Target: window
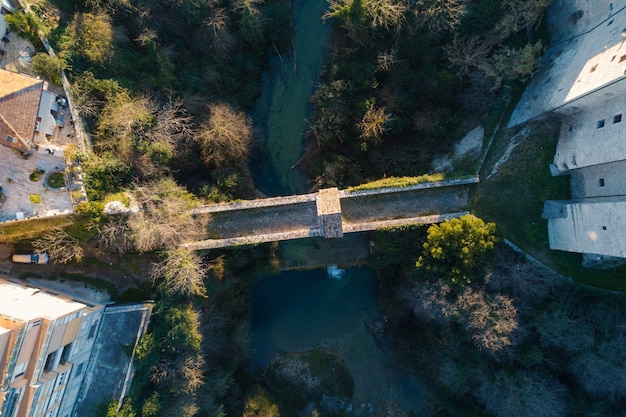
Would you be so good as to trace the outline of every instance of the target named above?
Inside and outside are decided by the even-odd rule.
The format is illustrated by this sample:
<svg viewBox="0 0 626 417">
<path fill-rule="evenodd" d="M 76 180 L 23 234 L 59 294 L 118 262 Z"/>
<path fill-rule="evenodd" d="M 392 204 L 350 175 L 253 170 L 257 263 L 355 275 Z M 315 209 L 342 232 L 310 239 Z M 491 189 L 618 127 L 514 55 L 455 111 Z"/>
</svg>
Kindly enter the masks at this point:
<svg viewBox="0 0 626 417">
<path fill-rule="evenodd" d="M 76 372 L 76 376 L 80 376 L 82 374 L 84 366 L 84 361 L 77 366 Z"/>
<path fill-rule="evenodd" d="M 66 363 L 69 358 L 71 350 L 72 344 L 72 343 L 67 344 L 69 345 L 64 346 L 62 351 L 60 359 L 60 363 L 62 364 Z"/>
<path fill-rule="evenodd" d="M 599 64 L 595 64 L 595 65 L 591 67 L 590 72 L 591 73 L 593 72 L 597 69 L 598 65 Z"/>
<path fill-rule="evenodd" d="M 599 128 L 603 128 L 605 125 L 605 119 L 600 119 L 602 120 L 598 120 L 597 125 L 598 130 Z"/>
<path fill-rule="evenodd" d="M 599 185 L 600 187 L 604 187 L 605 185 L 605 180 L 604 178 L 600 178 L 599 181 Z"/>
<path fill-rule="evenodd" d="M 622 113 L 613 116 L 613 124 L 620 123 L 622 120 Z"/>
<path fill-rule="evenodd" d="M 90 339 L 94 337 L 97 328 L 98 322 L 97 320 L 90 328 L 88 336 L 88 339 Z"/>
<path fill-rule="evenodd" d="M 12 136 L 8 135 L 7 134 L 6 141 L 6 142 L 10 143 L 14 142 L 14 138 Z"/>
<path fill-rule="evenodd" d="M 48 371 L 51 370 L 52 366 L 54 366 L 54 364 L 56 357 L 57 351 L 55 351 L 47 355 L 46 361 L 44 367 L 44 371 Z"/>
<path fill-rule="evenodd" d="M 625 61 L 626 61 L 626 55 L 622 55 L 619 60 L 619 63 L 621 63 Z"/>
<path fill-rule="evenodd" d="M 603 225 L 602 228 L 602 230 L 607 230 L 607 226 Z"/>
<path fill-rule="evenodd" d="M 18 389 L 12 388 L 8 390 L 8 394 L 5 396 L 4 409 L 4 414 L 2 415 L 12 416 L 15 411 L 17 403 L 20 397 L 22 388 Z"/>
<path fill-rule="evenodd" d="M 67 376 L 69 372 L 67 371 L 62 373 L 61 373 L 58 378 L 57 385 L 62 385 L 66 382 Z"/>
<path fill-rule="evenodd" d="M 14 370 L 14 374 L 13 379 L 16 379 L 24 375 L 25 373 L 26 367 L 28 363 L 29 362 L 25 361 L 15 366 Z"/>
</svg>

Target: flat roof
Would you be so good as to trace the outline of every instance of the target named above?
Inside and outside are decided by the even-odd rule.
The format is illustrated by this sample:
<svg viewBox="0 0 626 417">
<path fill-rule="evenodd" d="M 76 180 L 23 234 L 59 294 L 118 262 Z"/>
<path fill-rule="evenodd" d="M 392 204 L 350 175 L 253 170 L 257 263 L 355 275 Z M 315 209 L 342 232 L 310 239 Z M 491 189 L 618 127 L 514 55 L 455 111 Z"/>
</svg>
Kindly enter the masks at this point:
<svg viewBox="0 0 626 417">
<path fill-rule="evenodd" d="M 508 127 L 515 126 L 536 118 L 545 112 L 555 110 L 602 87 L 624 80 L 626 72 L 626 8 L 622 7 L 618 9 L 617 3 L 611 11 L 604 2 L 591 3 L 587 1 L 588 8 L 605 10 L 606 14 L 594 14 L 593 19 L 601 19 L 588 31 L 580 33 L 550 47 L 540 62 L 537 69 L 512 115 Z"/>
<path fill-rule="evenodd" d="M 0 315 L 22 321 L 29 321 L 40 317 L 53 319 L 59 317 L 78 311 L 85 307 L 83 304 L 54 295 L 37 288 L 8 281 L 4 279 L 0 278 Z"/>
</svg>

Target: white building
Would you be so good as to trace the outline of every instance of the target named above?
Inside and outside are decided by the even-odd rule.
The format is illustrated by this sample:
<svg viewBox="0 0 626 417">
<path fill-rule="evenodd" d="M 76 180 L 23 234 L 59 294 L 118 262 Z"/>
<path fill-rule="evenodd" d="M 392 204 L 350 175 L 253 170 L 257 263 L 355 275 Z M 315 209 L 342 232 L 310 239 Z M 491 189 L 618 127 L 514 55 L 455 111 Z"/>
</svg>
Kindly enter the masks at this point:
<svg viewBox="0 0 626 417">
<path fill-rule="evenodd" d="M 615 1 L 601 0 L 575 0 L 569 4 L 571 15 L 578 15 L 581 23 L 572 27 L 569 38 L 558 42 L 547 51 L 511 118 L 509 126 L 513 127 L 531 121 L 540 121 L 547 117 L 555 117 L 561 121 L 561 130 L 553 163 L 550 168 L 553 175 L 571 175 L 572 200 L 546 202 L 543 217 L 548 220 L 549 243 L 552 249 L 589 254 L 588 258 L 601 260 L 605 257 L 626 257 L 626 150 L 626 45 L 626 0 Z"/>
<path fill-rule="evenodd" d="M 74 404 L 75 398 L 75 385 L 80 383 L 80 375 L 77 368 L 85 363 L 76 361 L 89 355 L 93 341 L 93 336 L 81 334 L 81 328 L 97 319 L 104 310 L 104 305 L 87 305 L 58 294 L 0 279 L 0 367 L 3 376 L 0 392 L 1 404 L 0 408 L 2 417 L 51 417 L 64 416 L 58 411 Z"/>
<path fill-rule="evenodd" d="M 118 354 L 129 344 L 133 347 L 145 332 L 152 307 L 150 302 L 119 306 L 94 303 L 54 291 L 38 288 L 0 276 L 0 369 L 2 377 L 0 384 L 0 417 L 86 417 L 95 415 L 95 409 L 82 407 L 83 402 L 91 404 L 99 400 L 123 399 L 132 376 L 132 356 L 125 355 L 113 361 L 104 353 L 111 352 Z M 108 373 L 103 386 L 99 386 L 97 392 L 89 392 L 90 381 L 99 378 L 98 369 L 105 369 Z M 113 335 L 111 331 L 101 331 L 112 319 L 117 323 L 124 323 L 123 327 L 117 328 Z"/>
</svg>

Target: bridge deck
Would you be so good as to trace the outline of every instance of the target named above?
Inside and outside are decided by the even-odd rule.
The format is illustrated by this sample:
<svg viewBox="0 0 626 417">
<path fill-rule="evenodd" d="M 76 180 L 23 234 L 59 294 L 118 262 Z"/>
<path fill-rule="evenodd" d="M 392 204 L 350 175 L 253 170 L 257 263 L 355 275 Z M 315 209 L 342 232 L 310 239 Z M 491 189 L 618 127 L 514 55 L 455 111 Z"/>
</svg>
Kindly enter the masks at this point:
<svg viewBox="0 0 626 417">
<path fill-rule="evenodd" d="M 192 249 L 207 249 L 254 243 L 294 239 L 315 236 L 325 236 L 318 214 L 314 194 L 310 194 L 303 198 L 295 196 L 221 205 L 209 206 L 195 210 L 197 216 L 202 219 L 207 231 L 207 239 L 199 242 L 189 242 L 183 246 Z M 466 214 L 467 206 L 471 184 L 477 182 L 477 178 L 466 181 L 436 184 L 430 184 L 405 190 L 377 191 L 365 194 L 340 192 L 341 218 L 344 233 L 372 230 L 383 227 L 396 226 L 404 224 L 424 224 L 441 222 L 447 218 L 456 217 Z"/>
</svg>

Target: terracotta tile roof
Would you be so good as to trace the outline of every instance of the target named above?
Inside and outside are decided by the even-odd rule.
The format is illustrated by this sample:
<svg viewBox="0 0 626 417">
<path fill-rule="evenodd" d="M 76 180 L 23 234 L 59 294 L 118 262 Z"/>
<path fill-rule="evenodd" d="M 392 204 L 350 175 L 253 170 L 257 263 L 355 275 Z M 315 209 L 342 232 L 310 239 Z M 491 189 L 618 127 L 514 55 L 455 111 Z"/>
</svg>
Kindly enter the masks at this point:
<svg viewBox="0 0 626 417">
<path fill-rule="evenodd" d="M 44 81 L 28 76 L 4 70 L 0 70 L 0 143 L 16 148 L 26 150 L 30 150 L 35 128 L 41 95 L 43 90 Z M 7 135 L 16 139 L 12 142 L 7 142 Z"/>
</svg>

